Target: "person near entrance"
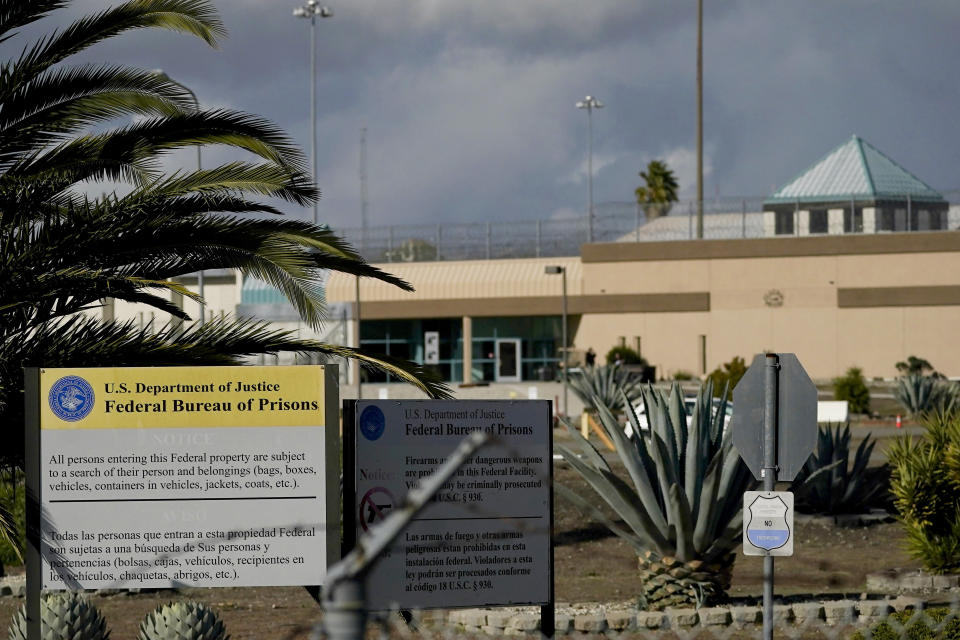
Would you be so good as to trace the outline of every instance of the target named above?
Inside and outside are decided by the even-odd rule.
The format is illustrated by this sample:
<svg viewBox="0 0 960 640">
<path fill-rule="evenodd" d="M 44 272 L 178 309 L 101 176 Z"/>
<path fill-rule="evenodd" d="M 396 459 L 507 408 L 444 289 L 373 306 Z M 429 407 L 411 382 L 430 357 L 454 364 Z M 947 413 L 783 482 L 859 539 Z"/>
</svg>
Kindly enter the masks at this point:
<svg viewBox="0 0 960 640">
<path fill-rule="evenodd" d="M 590 347 L 585 354 L 585 363 L 586 367 L 591 368 L 595 367 L 596 357 L 596 352 Z"/>
</svg>

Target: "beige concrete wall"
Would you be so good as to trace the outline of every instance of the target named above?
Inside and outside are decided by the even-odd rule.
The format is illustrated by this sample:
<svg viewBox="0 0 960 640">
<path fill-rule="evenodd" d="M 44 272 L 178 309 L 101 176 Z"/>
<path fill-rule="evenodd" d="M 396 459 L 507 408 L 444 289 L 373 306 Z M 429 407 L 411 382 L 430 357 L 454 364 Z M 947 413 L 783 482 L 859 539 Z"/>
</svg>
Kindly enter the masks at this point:
<svg viewBox="0 0 960 640">
<path fill-rule="evenodd" d="M 238 302 L 237 295 L 239 289 L 235 283 L 219 281 L 214 283 L 206 282 L 204 288 L 204 294 L 206 302 L 207 318 L 234 314 Z M 114 319 L 118 321 L 132 320 L 137 323 L 146 323 L 153 319 L 155 328 L 159 328 L 172 319 L 170 315 L 143 304 L 133 304 L 118 300 L 114 302 Z M 188 297 L 183 298 L 183 309 L 194 319 L 199 319 L 199 305 Z M 159 292 L 164 299 L 170 300 L 172 295 L 168 292 Z M 196 293 L 198 287 L 194 284 L 190 284 L 187 289 Z"/>
<path fill-rule="evenodd" d="M 712 369 L 738 355 L 749 361 L 753 354 L 767 350 L 796 353 L 812 376 L 823 380 L 841 374 L 850 366 L 860 366 L 868 377 L 895 377 L 895 362 L 913 354 L 926 358 L 947 375 L 960 376 L 960 342 L 951 338 L 960 318 L 960 299 L 957 275 L 960 271 L 960 242 L 952 250 L 953 234 L 902 234 L 882 240 L 884 253 L 870 253 L 873 246 L 853 240 L 850 254 L 817 255 L 816 239 L 804 239 L 787 253 L 803 254 L 806 246 L 812 255 L 764 256 L 770 252 L 757 244 L 754 257 L 749 243 L 730 245 L 729 258 L 714 248 L 711 259 L 697 259 L 695 247 L 664 246 L 662 260 L 651 250 L 632 261 L 623 255 L 614 263 L 595 256 L 583 265 L 584 290 L 629 293 L 680 291 L 707 291 L 710 299 L 709 313 L 630 314 L 614 318 L 600 314 L 583 316 L 575 341 L 578 347 L 591 346 L 601 353 L 618 342 L 618 336 L 630 336 L 626 343 L 632 346 L 635 335 L 641 338 L 644 356 L 664 375 L 683 370 L 699 373 L 699 335 L 707 335 L 707 369 Z M 841 293 L 846 294 L 843 309 L 837 305 Z M 877 306 L 886 299 L 892 306 Z M 902 244 L 904 252 L 893 252 Z"/>
<path fill-rule="evenodd" d="M 561 258 L 536 258 L 532 259 L 399 263 L 376 264 L 381 270 L 401 278 L 414 286 L 416 291 L 408 292 L 389 284 L 368 278 L 361 279 L 360 300 L 373 302 L 392 301 L 441 300 L 446 299 L 524 297 L 551 295 L 561 295 L 561 276 L 544 274 L 545 266 L 564 266 L 567 271 L 568 295 L 581 295 L 581 263 L 578 257 Z M 355 298 L 355 277 L 333 272 L 327 285 L 326 295 L 329 302 L 353 302 Z"/>
<path fill-rule="evenodd" d="M 562 278 L 544 274 L 544 266 L 559 265 L 567 268 L 571 315 L 581 316 L 571 339 L 575 350 L 595 349 L 601 356 L 621 339 L 632 348 L 641 339 L 642 353 L 665 376 L 680 370 L 700 374 L 700 336 L 705 334 L 708 371 L 738 355 L 747 359 L 764 350 L 795 352 L 813 378 L 826 379 L 843 373 L 850 366 L 860 366 L 868 377 L 894 377 L 894 363 L 912 354 L 926 358 L 947 375 L 960 376 L 960 342 L 954 337 L 960 318 L 960 238 L 953 232 L 721 241 L 585 245 L 583 257 L 512 260 L 383 264 L 377 266 L 407 280 L 418 289 L 413 294 L 369 279 L 362 284 L 361 297 L 375 317 L 437 317 L 438 312 L 482 316 L 486 310 L 507 315 L 558 314 Z M 239 288 L 232 282 L 207 283 L 205 289 L 212 313 L 231 313 L 239 299 Z M 354 302 L 354 278 L 334 273 L 326 290 L 329 302 Z M 116 319 L 137 319 L 144 306 L 116 303 Z M 157 311 L 155 323 L 161 325 L 168 318 Z M 196 312 L 194 303 L 185 301 L 187 312 Z"/>
</svg>

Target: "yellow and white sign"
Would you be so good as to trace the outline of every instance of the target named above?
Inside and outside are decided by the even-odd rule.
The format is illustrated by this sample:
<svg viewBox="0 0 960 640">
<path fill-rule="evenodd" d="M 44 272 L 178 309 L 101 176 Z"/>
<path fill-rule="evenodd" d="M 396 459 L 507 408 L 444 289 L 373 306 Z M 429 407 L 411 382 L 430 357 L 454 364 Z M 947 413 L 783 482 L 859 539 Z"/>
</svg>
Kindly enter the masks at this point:
<svg viewBox="0 0 960 640">
<path fill-rule="evenodd" d="M 295 367 L 187 367 L 40 369 L 36 381 L 38 407 L 34 410 L 40 433 L 39 470 L 44 589 L 135 587 L 322 585 L 326 567 L 338 554 L 338 405 L 335 367 L 299 366 Z"/>
</svg>

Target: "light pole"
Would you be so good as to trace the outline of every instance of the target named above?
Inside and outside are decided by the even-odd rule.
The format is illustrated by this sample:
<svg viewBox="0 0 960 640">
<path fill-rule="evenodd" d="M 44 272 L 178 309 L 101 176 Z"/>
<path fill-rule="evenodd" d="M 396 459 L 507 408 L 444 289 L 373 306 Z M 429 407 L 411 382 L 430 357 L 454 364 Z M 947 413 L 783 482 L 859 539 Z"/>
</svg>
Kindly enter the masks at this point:
<svg viewBox="0 0 960 640">
<path fill-rule="evenodd" d="M 696 98 L 697 106 L 697 123 L 696 127 L 697 147 L 697 239 L 703 239 L 703 113 L 703 70 L 702 35 L 703 0 L 698 0 L 697 11 L 697 55 L 696 70 L 697 94 Z"/>
<path fill-rule="evenodd" d="M 310 107 L 311 129 L 311 153 L 312 159 L 313 181 L 317 184 L 317 149 L 316 140 L 317 136 L 316 127 L 317 114 L 316 105 L 316 17 L 327 18 L 334 16 L 332 9 L 319 5 L 318 0 L 308 0 L 304 6 L 293 8 L 293 16 L 300 18 L 309 18 L 311 23 L 311 63 L 310 67 L 311 81 Z M 318 212 L 318 202 L 314 199 L 313 208 L 313 221 L 315 225 L 319 223 Z"/>
<path fill-rule="evenodd" d="M 157 76 L 180 87 L 190 95 L 194 104 L 194 110 L 199 112 L 200 108 L 198 99 L 194 91 L 187 86 L 171 78 L 161 69 L 155 69 L 154 72 Z M 199 318 L 199 324 L 202 326 L 205 322 L 204 275 L 204 269 L 198 270 L 198 295 L 200 299 L 199 304 L 200 309 Z M 202 170 L 202 158 L 201 153 L 202 145 L 197 144 L 197 167 L 198 171 Z"/>
<path fill-rule="evenodd" d="M 593 198 L 592 173 L 592 110 L 604 108 L 604 104 L 591 95 L 587 95 L 584 99 L 576 103 L 577 109 L 586 109 L 588 114 L 588 186 L 589 198 L 588 221 L 588 242 L 593 242 L 594 209 Z"/>
<path fill-rule="evenodd" d="M 545 274 L 550 275 L 554 275 L 558 274 L 562 275 L 562 339 L 561 354 L 563 393 L 563 414 L 565 418 L 568 416 L 568 374 L 567 367 L 568 363 L 567 350 L 568 341 L 567 302 L 567 275 L 565 266 L 545 266 Z"/>
</svg>

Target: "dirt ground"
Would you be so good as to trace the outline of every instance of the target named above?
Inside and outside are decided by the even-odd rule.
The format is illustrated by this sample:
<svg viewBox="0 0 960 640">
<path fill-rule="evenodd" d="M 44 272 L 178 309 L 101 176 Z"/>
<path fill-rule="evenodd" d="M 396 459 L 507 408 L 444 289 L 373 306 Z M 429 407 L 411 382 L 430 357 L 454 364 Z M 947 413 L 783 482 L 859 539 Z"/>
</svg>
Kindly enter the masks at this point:
<svg viewBox="0 0 960 640">
<path fill-rule="evenodd" d="M 856 528 L 838 528 L 798 519 L 796 525 L 795 556 L 776 561 L 776 591 L 777 595 L 808 594 L 859 594 L 865 590 L 865 574 L 886 568 L 919 566 L 902 550 L 903 534 L 895 522 Z M 285 588 L 247 588 L 195 589 L 131 595 L 93 596 L 93 600 L 107 618 L 113 639 L 135 638 L 140 620 L 157 605 L 168 601 L 191 598 L 205 602 L 220 613 L 233 640 L 306 640 L 319 616 L 319 608 L 302 587 Z M 555 503 L 555 590 L 557 601 L 562 603 L 623 601 L 633 599 L 639 587 L 636 569 L 636 554 L 631 547 L 558 496 Z M 732 596 L 759 598 L 761 594 L 762 558 L 739 555 L 733 577 Z M 555 480 L 588 497 L 591 491 L 578 475 L 561 462 L 555 465 Z M 0 600 L 0 637 L 23 599 L 3 596 Z"/>
</svg>

